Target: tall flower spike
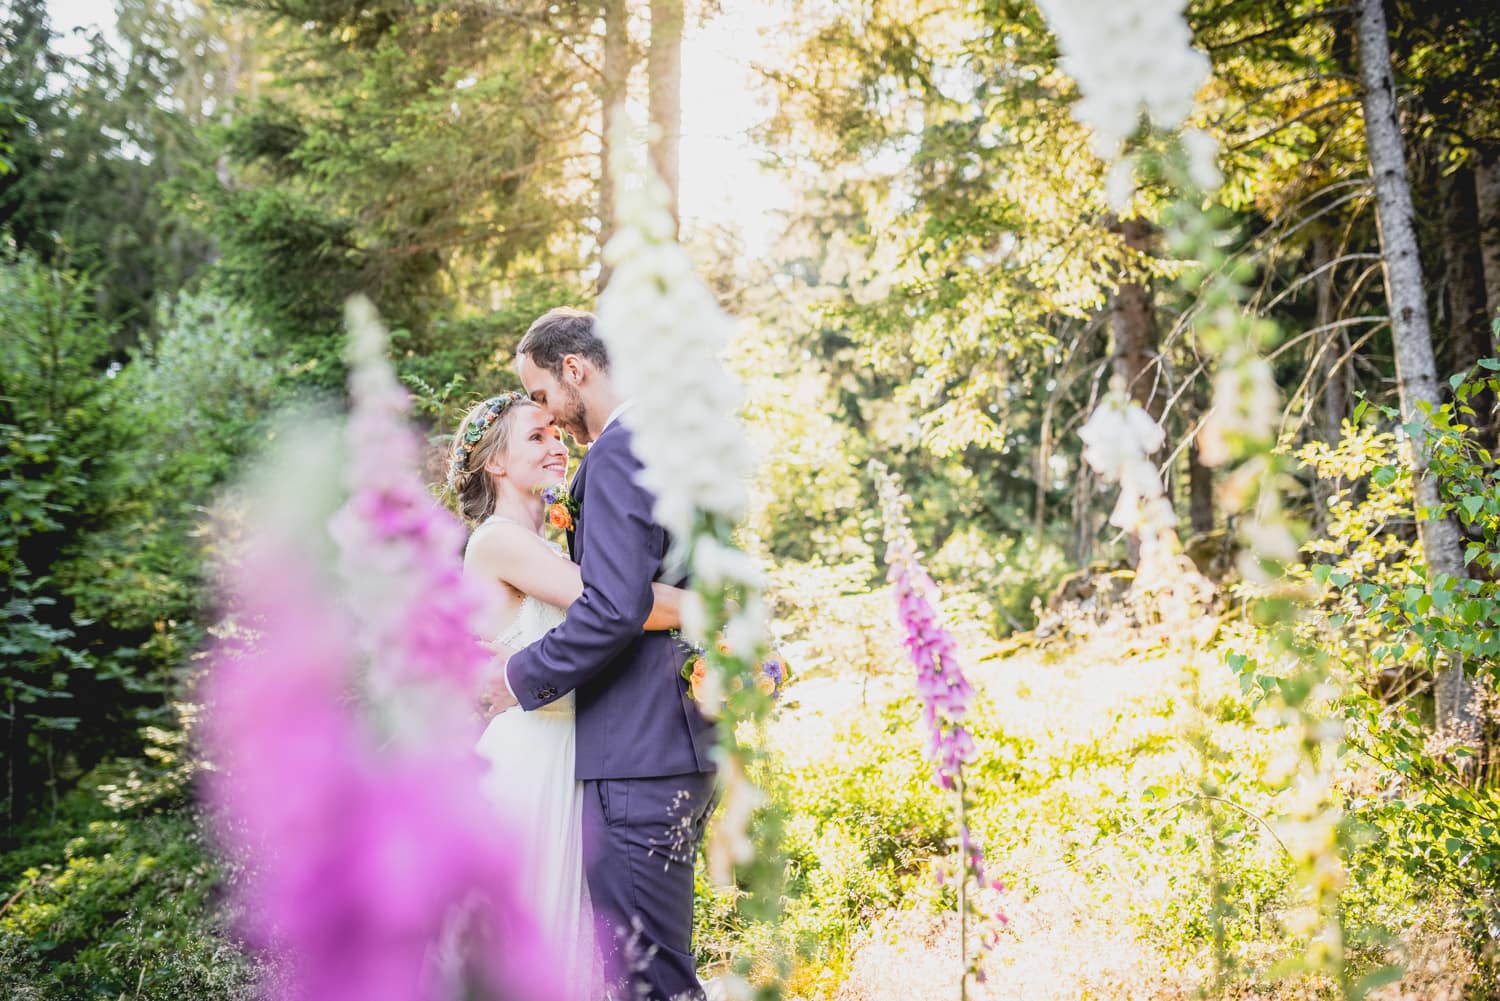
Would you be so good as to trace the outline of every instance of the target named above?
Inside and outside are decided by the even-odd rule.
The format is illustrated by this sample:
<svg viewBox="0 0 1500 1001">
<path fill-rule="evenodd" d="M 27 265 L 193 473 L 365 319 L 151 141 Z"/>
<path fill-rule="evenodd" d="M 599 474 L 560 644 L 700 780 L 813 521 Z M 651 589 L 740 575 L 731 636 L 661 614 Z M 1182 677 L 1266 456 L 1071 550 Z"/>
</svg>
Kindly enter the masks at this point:
<svg viewBox="0 0 1500 1001">
<path fill-rule="evenodd" d="M 910 657 L 917 672 L 917 689 L 928 734 L 927 756 L 933 762 L 935 782 L 956 794 L 960 878 L 958 882 L 961 929 L 975 905 L 967 893 L 970 882 L 978 890 L 1003 890 L 1003 885 L 988 878 L 982 849 L 974 838 L 968 822 L 969 802 L 963 779 L 964 766 L 973 761 L 978 749 L 965 722 L 975 694 L 958 662 L 957 645 L 950 631 L 941 622 L 936 605 L 937 587 L 922 567 L 905 511 L 907 502 L 894 475 L 878 462 L 869 464 L 880 494 L 887 550 L 888 577 L 894 586 L 898 621 Z M 969 975 L 984 978 L 979 965 L 985 952 L 992 948 L 999 937 L 994 932 L 980 935 L 981 951 L 971 962 L 967 950 L 967 936 L 961 932 L 961 948 L 964 958 L 964 996 Z M 978 914 L 981 918 L 1006 923 L 1004 913 Z"/>
<path fill-rule="evenodd" d="M 609 351 L 615 384 L 634 404 L 622 417 L 633 430 L 635 450 L 642 463 L 641 483 L 655 498 L 655 516 L 674 538 L 674 554 L 685 559 L 694 572 L 694 600 L 684 606 L 685 633 L 706 648 L 707 674 L 701 690 L 709 715 L 720 691 L 725 695 L 719 747 L 723 807 L 709 836 L 710 876 L 723 886 L 733 882 L 733 867 L 753 859 L 750 818 L 763 799 L 746 775 L 746 764 L 756 753 L 737 741 L 735 722 L 764 712 L 770 701 L 754 684 L 767 646 L 761 576 L 755 562 L 731 542 L 734 527 L 746 510 L 753 459 L 748 439 L 735 417 L 744 393 L 720 360 L 733 335 L 733 326 L 678 244 L 664 186 L 640 159 L 620 116 L 614 126 L 611 169 L 617 194 L 617 232 L 603 252 L 614 271 L 598 305 L 598 325 Z"/>
<path fill-rule="evenodd" d="M 304 455 L 284 447 L 260 494 L 277 500 L 250 508 L 242 557 L 226 566 L 230 615 L 203 686 L 205 750 L 213 764 L 204 785 L 219 839 L 246 868 L 235 886 L 244 934 L 279 961 L 270 997 L 283 1001 L 424 1001 L 457 996 L 457 978 L 488 996 L 560 1001 L 552 950 L 517 895 L 522 864 L 505 823 L 490 806 L 481 787 L 482 765 L 464 728 L 427 728 L 424 741 L 391 741 L 350 696 L 370 647 L 371 607 L 334 590 L 318 559 L 322 530 L 311 504 L 285 504 L 284 496 L 315 497 L 331 473 L 330 453 L 368 471 L 371 483 L 355 477 L 354 495 L 338 521 L 346 539 L 370 545 L 368 572 L 417 572 L 435 590 L 417 595 L 404 587 L 359 591 L 395 623 L 414 624 L 423 632 L 408 636 L 377 622 L 393 648 L 382 652 L 382 668 L 394 679 L 452 679 L 473 641 L 461 626 L 462 594 L 444 583 L 458 553 L 437 544 L 444 530 L 408 487 L 418 480 L 397 394 L 366 366 L 356 366 L 356 414 L 350 426 L 378 438 Z M 463 703 L 447 683 L 441 686 L 462 710 Z M 362 462 L 378 451 L 381 463 Z M 452 636 L 427 631 L 452 627 Z"/>
<path fill-rule="evenodd" d="M 354 638 L 365 672 L 366 689 L 398 739 L 426 740 L 429 733 L 465 727 L 465 714 L 489 657 L 476 642 L 470 622 L 478 604 L 462 580 L 459 559 L 465 533 L 457 519 L 433 500 L 420 477 L 422 442 L 406 420 L 410 402 L 385 357 L 386 334 L 368 300 L 355 297 L 348 304 L 350 383 L 353 410 L 346 431 L 348 501 L 328 526 L 338 546 L 339 570 L 356 625 Z"/>
<path fill-rule="evenodd" d="M 1137 130 L 1143 110 L 1160 129 L 1177 129 L 1191 112 L 1197 91 L 1210 76 L 1211 64 L 1207 56 L 1193 47 L 1191 31 L 1183 16 L 1186 0 L 1038 0 L 1038 5 L 1056 35 L 1062 55 L 1059 67 L 1077 82 L 1082 95 L 1073 108 L 1074 117 L 1090 128 L 1095 154 L 1113 165 L 1105 185 L 1110 205 L 1122 211 L 1132 190 L 1131 164 L 1120 158 L 1125 141 Z M 1218 186 L 1217 144 L 1208 133 L 1189 129 L 1182 138 L 1193 181 L 1206 190 Z"/>
<path fill-rule="evenodd" d="M 682 542 L 694 535 L 697 515 L 702 514 L 732 525 L 742 516 L 748 503 L 748 481 L 754 462 L 748 439 L 734 417 L 743 399 L 743 389 L 721 362 L 733 336 L 733 325 L 693 269 L 688 255 L 676 241 L 664 185 L 636 157 L 623 129 L 617 129 L 610 168 L 616 180 L 618 232 L 603 252 L 613 271 L 598 305 L 598 326 L 609 348 L 615 382 L 634 403 L 623 419 L 633 428 L 635 449 L 644 466 L 641 483 L 656 497 L 656 519 Z"/>
</svg>

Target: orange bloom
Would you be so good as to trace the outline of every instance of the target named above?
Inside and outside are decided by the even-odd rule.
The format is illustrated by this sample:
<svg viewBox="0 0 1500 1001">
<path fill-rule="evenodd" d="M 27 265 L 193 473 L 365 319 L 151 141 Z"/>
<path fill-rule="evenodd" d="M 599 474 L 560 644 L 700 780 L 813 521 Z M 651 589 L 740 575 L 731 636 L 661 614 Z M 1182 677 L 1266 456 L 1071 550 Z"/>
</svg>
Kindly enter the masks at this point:
<svg viewBox="0 0 1500 1001">
<path fill-rule="evenodd" d="M 573 529 L 573 521 L 565 506 L 560 503 L 551 506 L 548 512 L 549 522 L 555 527 L 565 532 Z"/>
<path fill-rule="evenodd" d="M 774 679 L 763 673 L 757 677 L 756 682 L 757 686 L 762 693 L 769 696 L 775 692 L 776 685 Z"/>
<path fill-rule="evenodd" d="M 706 664 L 704 659 L 700 657 L 694 661 L 690 680 L 690 686 L 693 698 L 701 701 L 701 687 L 706 678 Z"/>
</svg>

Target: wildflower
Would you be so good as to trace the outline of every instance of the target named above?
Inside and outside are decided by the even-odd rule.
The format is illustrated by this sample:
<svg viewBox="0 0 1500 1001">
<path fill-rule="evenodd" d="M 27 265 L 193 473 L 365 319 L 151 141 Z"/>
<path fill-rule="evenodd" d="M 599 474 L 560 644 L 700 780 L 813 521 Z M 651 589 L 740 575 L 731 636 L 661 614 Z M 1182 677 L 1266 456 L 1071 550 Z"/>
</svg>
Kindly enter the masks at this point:
<svg viewBox="0 0 1500 1001">
<path fill-rule="evenodd" d="M 467 626 L 473 605 L 459 577 L 457 525 L 422 490 L 417 440 L 402 418 L 407 403 L 380 354 L 381 333 L 367 305 L 350 307 L 355 334 L 348 448 L 350 498 L 330 525 L 309 524 L 309 505 L 270 504 L 252 514 L 253 534 L 227 574 L 233 629 L 215 648 L 204 688 L 206 750 L 214 766 L 204 786 L 220 842 L 247 867 L 236 888 L 246 937 L 284 962 L 277 998 L 337 1001 L 402 1001 L 444 997 L 441 941 L 457 938 L 454 975 L 493 995 L 559 999 L 549 945 L 517 894 L 520 865 L 512 837 L 484 794 L 470 729 L 451 724 L 467 714 L 468 691 L 485 659 Z M 341 544 L 342 587 L 334 594 L 312 543 L 324 528 Z M 282 469 L 271 495 L 315 479 L 329 463 L 319 461 L 310 471 Z M 362 687 L 367 700 L 349 698 Z"/>
<path fill-rule="evenodd" d="M 935 604 L 936 586 L 919 563 L 916 545 L 905 516 L 905 502 L 894 477 L 878 463 L 872 462 L 882 503 L 887 548 L 888 578 L 893 584 L 904 642 L 917 673 L 917 688 L 928 733 L 927 755 L 934 765 L 934 780 L 945 789 L 960 791 L 957 802 L 959 854 L 964 875 L 959 878 L 960 893 L 970 877 L 976 887 L 991 886 L 985 871 L 983 851 L 973 838 L 967 819 L 967 797 L 961 786 L 963 766 L 974 760 L 978 750 L 964 721 L 975 695 L 958 662 L 957 646 L 951 633 L 941 624 Z M 992 948 L 993 939 L 982 939 L 983 948 Z M 972 970 L 982 978 L 983 970 Z M 947 877 L 940 869 L 939 880 Z"/>
<path fill-rule="evenodd" d="M 603 253 L 614 270 L 598 305 L 598 327 L 608 345 L 616 384 L 635 403 L 623 418 L 635 432 L 633 444 L 644 467 L 640 481 L 655 497 L 655 517 L 678 541 L 692 538 L 700 513 L 734 523 L 748 504 L 748 480 L 753 462 L 747 438 L 733 416 L 743 400 L 743 390 L 719 359 L 732 340 L 733 325 L 696 274 L 686 253 L 676 242 L 665 189 L 656 176 L 633 161 L 628 141 L 615 143 L 616 158 L 610 167 L 617 177 L 619 229 Z"/>
<path fill-rule="evenodd" d="M 488 655 L 474 640 L 471 622 L 480 604 L 463 580 L 458 555 L 462 550 L 465 532 L 457 519 L 433 500 L 417 471 L 421 468 L 422 442 L 406 420 L 410 402 L 385 357 L 385 333 L 367 300 L 352 299 L 349 306 L 352 413 L 346 431 L 348 501 L 332 518 L 327 529 L 337 544 L 338 567 L 353 622 L 352 636 L 362 663 L 366 693 L 382 705 L 395 738 L 417 741 L 458 724 L 488 662 Z"/>
<path fill-rule="evenodd" d="M 1077 81 L 1082 95 L 1073 107 L 1074 116 L 1092 129 L 1094 150 L 1102 160 L 1114 160 L 1125 140 L 1136 130 L 1143 109 L 1160 128 L 1173 129 L 1191 112 L 1197 90 L 1207 80 L 1211 67 L 1207 56 L 1193 48 L 1191 32 L 1183 16 L 1186 0 L 1040 0 L 1038 5 L 1057 37 L 1062 56 L 1059 66 Z"/>
</svg>

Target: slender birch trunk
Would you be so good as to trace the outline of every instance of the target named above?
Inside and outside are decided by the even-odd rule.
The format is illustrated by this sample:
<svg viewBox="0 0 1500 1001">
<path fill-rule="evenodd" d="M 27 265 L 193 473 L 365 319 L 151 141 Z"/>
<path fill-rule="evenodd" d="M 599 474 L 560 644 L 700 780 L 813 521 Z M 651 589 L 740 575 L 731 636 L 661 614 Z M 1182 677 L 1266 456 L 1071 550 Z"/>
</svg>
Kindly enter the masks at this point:
<svg viewBox="0 0 1500 1001">
<path fill-rule="evenodd" d="M 611 269 L 602 260 L 602 251 L 616 230 L 615 186 L 610 167 L 612 126 L 616 114 L 625 104 L 631 65 L 627 0 L 603 0 L 602 8 L 604 31 L 601 94 L 601 129 L 599 211 L 599 245 L 601 256 L 597 292 L 602 294 L 608 282 Z"/>
<path fill-rule="evenodd" d="M 650 0 L 650 45 L 647 57 L 649 88 L 649 112 L 652 129 L 650 156 L 653 166 L 669 191 L 669 206 L 674 220 L 679 219 L 679 197 L 680 177 L 679 154 L 681 127 L 681 92 L 682 78 L 681 53 L 684 25 L 683 0 Z"/>
<path fill-rule="evenodd" d="M 1419 509 L 1433 509 L 1441 504 L 1436 481 L 1428 470 L 1428 421 L 1424 409 L 1439 406 L 1440 398 L 1403 141 L 1398 121 L 1387 25 L 1382 0 L 1357 0 L 1357 38 L 1366 138 L 1376 194 L 1377 212 L 1396 359 L 1400 403 L 1405 422 L 1415 429 L 1409 440 L 1409 460 L 1414 479 L 1415 499 Z M 1419 519 L 1418 528 L 1424 558 L 1432 575 L 1466 576 L 1459 533 L 1452 519 Z M 1460 664 L 1452 664 L 1438 675 L 1436 689 L 1438 727 L 1449 731 L 1473 719 L 1472 688 Z"/>
</svg>

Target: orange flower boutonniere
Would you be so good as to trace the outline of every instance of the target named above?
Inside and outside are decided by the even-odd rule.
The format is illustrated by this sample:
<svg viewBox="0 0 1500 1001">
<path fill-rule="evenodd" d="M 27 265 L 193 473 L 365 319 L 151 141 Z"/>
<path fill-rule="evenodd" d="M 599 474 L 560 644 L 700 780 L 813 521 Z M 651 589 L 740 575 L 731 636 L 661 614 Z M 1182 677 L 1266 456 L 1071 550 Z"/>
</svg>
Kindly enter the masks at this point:
<svg viewBox="0 0 1500 1001">
<path fill-rule="evenodd" d="M 572 531 L 575 526 L 575 517 L 578 511 L 578 504 L 570 495 L 564 485 L 560 484 L 544 489 L 542 499 L 546 509 L 547 522 L 561 531 Z"/>
</svg>

